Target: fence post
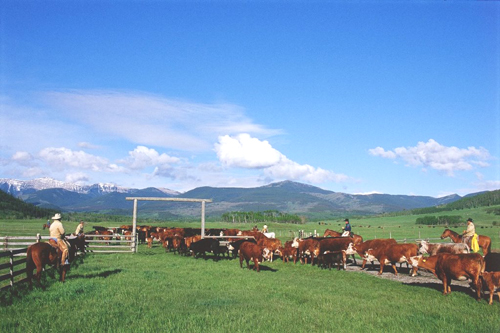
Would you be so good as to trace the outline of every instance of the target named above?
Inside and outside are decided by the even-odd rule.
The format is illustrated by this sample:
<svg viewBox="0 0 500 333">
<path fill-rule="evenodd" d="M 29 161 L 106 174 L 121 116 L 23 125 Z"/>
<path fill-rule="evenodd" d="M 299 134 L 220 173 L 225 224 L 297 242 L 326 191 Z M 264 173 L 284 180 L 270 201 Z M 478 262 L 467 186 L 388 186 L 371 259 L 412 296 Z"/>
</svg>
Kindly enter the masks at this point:
<svg viewBox="0 0 500 333">
<path fill-rule="evenodd" d="M 39 243 L 41 240 L 41 236 L 38 232 L 37 234 L 37 238 L 36 242 Z"/>
<path fill-rule="evenodd" d="M 14 273 L 13 269 L 14 259 L 13 251 L 11 250 L 9 250 L 10 254 L 10 287 L 12 288 L 14 284 Z"/>
</svg>

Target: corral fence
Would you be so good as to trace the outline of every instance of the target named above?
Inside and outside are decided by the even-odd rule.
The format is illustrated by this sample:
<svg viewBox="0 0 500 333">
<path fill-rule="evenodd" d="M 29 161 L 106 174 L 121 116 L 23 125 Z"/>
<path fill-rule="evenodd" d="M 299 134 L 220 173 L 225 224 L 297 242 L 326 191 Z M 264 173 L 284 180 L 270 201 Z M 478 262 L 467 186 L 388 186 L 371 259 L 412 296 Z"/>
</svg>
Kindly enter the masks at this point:
<svg viewBox="0 0 500 333">
<path fill-rule="evenodd" d="M 47 241 L 51 237 L 38 234 L 35 236 L 8 236 L 0 237 L 0 290 L 11 288 L 14 284 L 26 281 L 26 277 L 20 278 L 21 274 L 26 274 L 26 253 L 29 246 L 35 243 L 43 241 Z M 95 253 L 132 253 L 136 252 L 137 238 L 133 239 L 130 235 L 126 236 L 118 234 L 114 234 L 113 239 L 109 240 L 105 239 L 107 235 L 90 235 L 86 236 L 86 252 Z"/>
<path fill-rule="evenodd" d="M 0 263 L 0 284 L 0 290 L 7 289 L 13 287 L 14 283 L 24 282 L 27 278 L 26 277 L 18 280 L 15 278 L 26 273 L 26 267 L 15 271 L 15 267 L 26 263 L 26 258 L 21 256 L 26 256 L 26 249 L 22 248 L 21 249 L 9 250 L 0 252 L 0 262 L 4 262 L 4 258 L 8 258 L 8 262 L 4 263 Z M 2 274 L 2 272 L 7 270 L 10 271 L 6 274 Z M 6 285 L 4 284 L 7 279 L 10 282 Z"/>
</svg>

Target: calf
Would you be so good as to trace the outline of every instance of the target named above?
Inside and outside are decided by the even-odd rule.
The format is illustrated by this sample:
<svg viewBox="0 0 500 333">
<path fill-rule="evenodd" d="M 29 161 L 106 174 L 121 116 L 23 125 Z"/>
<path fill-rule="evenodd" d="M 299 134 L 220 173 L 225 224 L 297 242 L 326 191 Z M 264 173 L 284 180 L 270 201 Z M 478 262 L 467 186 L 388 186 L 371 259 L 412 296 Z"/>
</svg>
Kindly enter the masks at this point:
<svg viewBox="0 0 500 333">
<path fill-rule="evenodd" d="M 428 254 L 431 256 L 435 255 L 439 253 L 453 253 L 457 254 L 464 253 L 470 253 L 469 247 L 464 243 L 430 243 L 424 240 L 422 240 L 419 245 L 419 253 L 424 254 Z"/>
<path fill-rule="evenodd" d="M 421 256 L 415 256 L 410 259 L 413 265 L 427 269 L 434 273 L 443 283 L 443 295 L 451 293 L 451 280 L 461 280 L 472 279 L 472 285 L 476 290 L 478 300 L 481 299 L 482 282 L 479 276 L 484 272 L 485 266 L 483 257 L 479 253 L 465 254 L 458 254 L 440 253 L 440 254 L 426 258 Z"/>
<path fill-rule="evenodd" d="M 332 265 L 336 263 L 339 271 L 342 263 L 342 265 L 344 270 L 346 269 L 346 259 L 347 255 L 345 250 L 341 250 L 343 251 L 339 251 L 322 253 L 318 256 L 318 267 L 324 268 L 328 267 L 331 270 Z"/>
<path fill-rule="evenodd" d="M 304 255 L 311 255 L 311 264 L 314 265 L 314 257 L 318 257 L 320 253 L 320 242 L 315 239 L 303 239 L 295 238 L 291 246 L 297 249 L 294 258 L 294 263 L 295 265 L 298 257 L 300 261 L 303 265 L 304 263 L 303 259 Z"/>
<path fill-rule="evenodd" d="M 259 263 L 262 263 L 264 259 L 269 257 L 269 251 L 268 249 L 251 242 L 243 242 L 241 245 L 239 251 L 240 265 L 241 269 L 243 260 L 246 260 L 247 268 L 250 269 L 249 263 L 250 259 L 254 261 L 254 269 L 259 273 L 260 269 Z"/>
<path fill-rule="evenodd" d="M 240 239 L 229 243 L 227 247 L 229 251 L 231 251 L 233 258 L 236 258 L 240 247 L 243 242 L 251 242 L 255 244 L 257 243 L 255 239 L 251 238 L 247 239 Z"/>
<path fill-rule="evenodd" d="M 292 247 L 293 241 L 286 241 L 284 245 L 284 246 L 279 248 L 279 252 L 280 252 L 282 257 L 283 263 L 285 263 L 289 262 L 290 257 L 295 257 L 297 250 L 296 248 Z"/>
<path fill-rule="evenodd" d="M 381 247 L 374 249 L 370 249 L 366 252 L 366 256 L 367 260 L 373 261 L 376 259 L 380 264 L 380 269 L 378 275 L 381 275 L 386 264 L 391 264 L 397 277 L 398 273 L 396 267 L 396 263 L 408 262 L 410 258 L 417 255 L 418 249 L 418 245 L 411 243 L 407 244 L 391 244 Z"/>
<path fill-rule="evenodd" d="M 192 252 L 192 256 L 196 258 L 198 254 L 202 254 L 205 259 L 206 259 L 206 252 L 213 252 L 218 258 L 219 250 L 219 241 L 216 239 L 209 238 L 205 238 L 200 240 L 196 242 L 191 243 L 189 250 Z"/>
<path fill-rule="evenodd" d="M 489 304 L 491 305 L 493 302 L 493 297 L 496 289 L 500 288 L 500 272 L 498 271 L 496 272 L 484 272 L 481 277 L 484 284 L 485 289 L 487 288 L 489 291 Z M 497 293 L 500 302 L 500 289 Z"/>
</svg>

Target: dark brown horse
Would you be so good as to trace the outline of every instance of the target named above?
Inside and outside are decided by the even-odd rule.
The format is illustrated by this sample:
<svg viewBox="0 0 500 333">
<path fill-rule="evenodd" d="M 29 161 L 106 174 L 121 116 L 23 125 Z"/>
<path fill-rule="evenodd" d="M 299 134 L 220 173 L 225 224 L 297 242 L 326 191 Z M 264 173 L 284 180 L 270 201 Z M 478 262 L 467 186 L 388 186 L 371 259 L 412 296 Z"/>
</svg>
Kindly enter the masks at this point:
<svg viewBox="0 0 500 333">
<path fill-rule="evenodd" d="M 486 256 L 490 251 L 491 253 L 491 238 L 487 236 L 482 235 L 478 235 L 478 243 L 483 252 L 483 256 Z M 445 229 L 441 236 L 441 240 L 442 239 L 449 237 L 455 243 L 461 243 L 462 241 L 462 236 L 455 232 L 449 229 Z"/>
<path fill-rule="evenodd" d="M 27 277 L 30 288 L 32 288 L 33 271 L 36 267 L 36 272 L 35 277 L 39 285 L 43 287 L 40 282 L 42 270 L 47 265 L 55 266 L 59 270 L 60 276 L 60 280 L 64 283 L 66 274 L 69 268 L 69 265 L 60 265 L 62 252 L 46 242 L 39 242 L 28 247 L 27 252 L 26 265 Z M 75 256 L 78 251 L 85 253 L 85 239 L 83 235 L 81 236 L 67 239 L 69 243 L 68 253 L 69 252 L 68 260 L 70 263 L 74 260 Z"/>
<path fill-rule="evenodd" d="M 44 224 L 43 225 L 43 230 L 51 228 L 50 227 L 50 225 L 46 223 Z"/>
</svg>

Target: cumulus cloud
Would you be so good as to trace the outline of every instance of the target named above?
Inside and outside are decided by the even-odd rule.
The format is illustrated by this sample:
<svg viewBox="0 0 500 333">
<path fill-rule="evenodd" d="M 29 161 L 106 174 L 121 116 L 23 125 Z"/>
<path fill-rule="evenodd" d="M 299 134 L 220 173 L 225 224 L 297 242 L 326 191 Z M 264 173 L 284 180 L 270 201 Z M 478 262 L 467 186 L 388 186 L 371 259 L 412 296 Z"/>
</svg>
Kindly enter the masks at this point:
<svg viewBox="0 0 500 333">
<path fill-rule="evenodd" d="M 219 142 L 215 144 L 215 150 L 220 161 L 226 166 L 231 167 L 250 169 L 262 169 L 265 176 L 269 178 L 307 181 L 313 183 L 320 183 L 328 181 L 334 181 L 338 182 L 345 181 L 350 178 L 345 175 L 339 174 L 320 168 L 316 168 L 307 164 L 303 165 L 290 160 L 284 155 L 272 147 L 268 141 L 262 141 L 247 134 L 243 133 L 232 137 L 228 135 L 219 137 Z"/>
<path fill-rule="evenodd" d="M 215 150 L 220 161 L 224 164 L 230 167 L 249 168 L 266 168 L 277 164 L 286 157 L 270 145 L 268 141 L 261 141 L 246 134 L 240 134 L 234 137 L 227 135 L 219 137 L 219 143 L 215 144 Z"/>
<path fill-rule="evenodd" d="M 144 146 L 137 146 L 134 150 L 129 152 L 129 156 L 125 159 L 119 162 L 123 163 L 133 170 L 138 170 L 153 166 L 159 166 L 164 169 L 172 164 L 178 163 L 180 159 L 176 157 L 172 157 L 164 153 L 160 154 L 154 149 L 148 148 Z"/>
<path fill-rule="evenodd" d="M 385 158 L 396 159 L 398 158 L 404 161 L 408 166 L 420 166 L 427 167 L 444 172 L 450 176 L 453 176 L 455 171 L 463 171 L 472 170 L 474 165 L 485 167 L 489 165 L 486 161 L 491 158 L 489 152 L 482 147 L 478 148 L 474 147 L 462 148 L 444 146 L 432 139 L 427 142 L 420 142 L 414 147 L 399 147 L 394 149 L 394 151 L 387 151 L 380 147 L 368 150 L 371 155 L 378 156 Z"/>
</svg>

